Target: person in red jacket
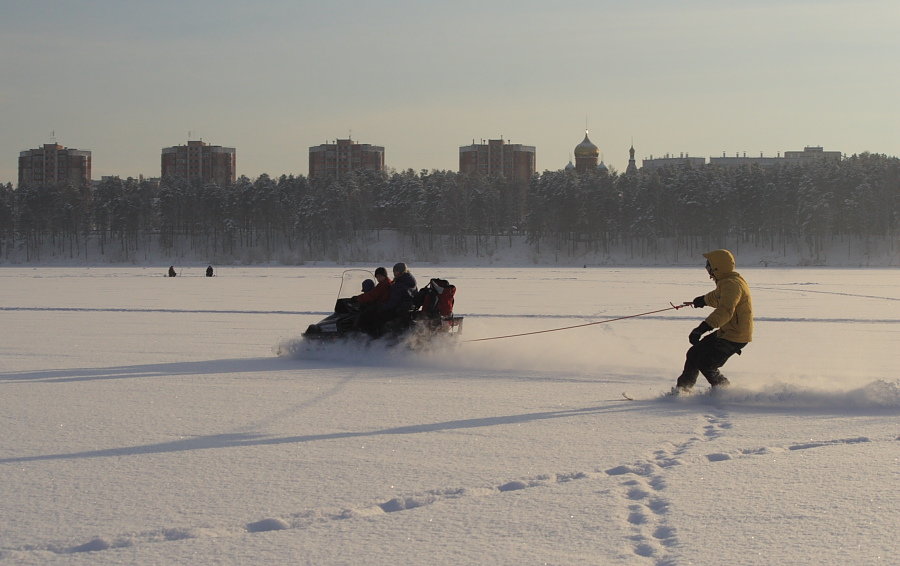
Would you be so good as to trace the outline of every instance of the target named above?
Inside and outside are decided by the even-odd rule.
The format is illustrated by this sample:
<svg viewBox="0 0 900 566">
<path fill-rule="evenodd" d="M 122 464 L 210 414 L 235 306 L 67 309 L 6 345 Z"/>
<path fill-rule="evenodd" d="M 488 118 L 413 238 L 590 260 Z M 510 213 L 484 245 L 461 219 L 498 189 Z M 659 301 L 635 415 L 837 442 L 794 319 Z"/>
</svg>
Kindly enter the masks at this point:
<svg viewBox="0 0 900 566">
<path fill-rule="evenodd" d="M 386 267 L 378 267 L 375 271 L 375 276 L 377 283 L 374 288 L 353 298 L 362 306 L 377 305 L 385 303 L 388 299 L 390 294 L 390 287 L 392 283 L 391 279 L 387 275 Z"/>
</svg>

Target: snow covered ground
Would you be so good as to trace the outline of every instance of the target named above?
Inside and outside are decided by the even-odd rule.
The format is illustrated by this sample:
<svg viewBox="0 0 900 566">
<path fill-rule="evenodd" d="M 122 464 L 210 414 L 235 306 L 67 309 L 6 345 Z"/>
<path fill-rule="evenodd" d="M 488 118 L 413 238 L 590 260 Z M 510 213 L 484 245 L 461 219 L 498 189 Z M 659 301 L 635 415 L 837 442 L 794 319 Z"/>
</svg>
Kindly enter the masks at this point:
<svg viewBox="0 0 900 566">
<path fill-rule="evenodd" d="M 220 268 L 216 278 L 203 278 L 200 266 L 170 280 L 161 268 L 0 268 L 0 420 L 0 564 L 508 564 L 523 565 L 898 564 L 900 545 L 900 269 L 740 269 L 755 292 L 756 340 L 723 368 L 735 387 L 718 397 L 661 398 L 680 370 L 689 332 L 709 310 L 684 309 L 564 331 L 478 343 L 465 340 L 563 327 L 661 309 L 711 289 L 700 262 L 696 268 L 473 268 L 411 266 L 421 284 L 438 275 L 458 285 L 456 313 L 467 315 L 461 344 L 421 354 L 380 348 L 310 349 L 297 342 L 301 330 L 326 315 L 335 297 L 342 267 Z"/>
</svg>

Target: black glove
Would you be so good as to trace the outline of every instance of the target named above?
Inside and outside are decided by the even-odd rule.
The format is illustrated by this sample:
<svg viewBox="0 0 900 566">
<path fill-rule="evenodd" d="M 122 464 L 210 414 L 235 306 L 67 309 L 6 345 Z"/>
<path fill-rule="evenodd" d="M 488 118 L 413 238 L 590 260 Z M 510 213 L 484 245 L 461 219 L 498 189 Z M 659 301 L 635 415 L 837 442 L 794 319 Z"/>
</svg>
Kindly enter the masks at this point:
<svg viewBox="0 0 900 566">
<path fill-rule="evenodd" d="M 689 337 L 689 341 L 692 345 L 696 345 L 700 342 L 702 335 L 714 329 L 705 321 L 704 321 L 699 325 L 690 333 Z"/>
<path fill-rule="evenodd" d="M 702 295 L 693 299 L 692 304 L 694 308 L 702 308 L 706 306 L 705 298 L 706 297 Z"/>
</svg>

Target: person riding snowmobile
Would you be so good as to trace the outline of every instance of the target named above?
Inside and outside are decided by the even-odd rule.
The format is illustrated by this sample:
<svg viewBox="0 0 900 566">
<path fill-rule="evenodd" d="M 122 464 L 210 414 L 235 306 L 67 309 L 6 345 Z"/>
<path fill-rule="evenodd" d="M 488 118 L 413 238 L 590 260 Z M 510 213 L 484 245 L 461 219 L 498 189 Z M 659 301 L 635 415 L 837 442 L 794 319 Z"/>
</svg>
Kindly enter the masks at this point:
<svg viewBox="0 0 900 566">
<path fill-rule="evenodd" d="M 374 273 L 377 282 L 372 289 L 366 290 L 361 294 L 353 297 L 360 305 L 376 305 L 384 303 L 388 300 L 390 293 L 390 288 L 392 281 L 387 275 L 387 270 L 383 267 L 378 267 Z"/>
<path fill-rule="evenodd" d="M 409 271 L 406 263 L 400 262 L 393 266 L 394 279 L 390 286 L 389 296 L 386 302 L 373 309 L 362 314 L 358 326 L 373 337 L 381 336 L 385 324 L 393 319 L 408 315 L 413 307 L 413 301 L 417 291 L 417 284 L 415 278 Z"/>
</svg>

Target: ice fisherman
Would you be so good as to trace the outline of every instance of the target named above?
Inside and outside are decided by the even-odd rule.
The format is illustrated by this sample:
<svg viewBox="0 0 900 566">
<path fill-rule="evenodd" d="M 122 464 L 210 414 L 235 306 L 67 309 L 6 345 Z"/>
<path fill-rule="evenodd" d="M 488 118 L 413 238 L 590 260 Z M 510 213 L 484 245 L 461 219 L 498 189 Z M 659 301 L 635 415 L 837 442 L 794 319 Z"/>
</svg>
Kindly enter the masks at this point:
<svg viewBox="0 0 900 566">
<path fill-rule="evenodd" d="M 206 277 L 213 277 L 214 275 L 214 270 L 212 266 L 210 264 L 206 269 Z"/>
<path fill-rule="evenodd" d="M 177 276 L 174 266 L 170 266 L 167 273 L 168 277 L 173 277 Z"/>
<path fill-rule="evenodd" d="M 729 386 L 729 380 L 718 371 L 733 354 L 740 355 L 743 348 L 752 340 L 753 326 L 752 303 L 749 286 L 740 274 L 735 271 L 735 260 L 733 254 L 724 248 L 705 253 L 707 271 L 716 284 L 715 290 L 695 298 L 689 303 L 695 308 L 714 307 L 714 311 L 690 333 L 689 340 L 692 345 L 687 351 L 684 369 L 673 389 L 674 394 L 690 392 L 701 372 L 713 388 Z M 718 328 L 713 334 L 703 335 Z"/>
</svg>

